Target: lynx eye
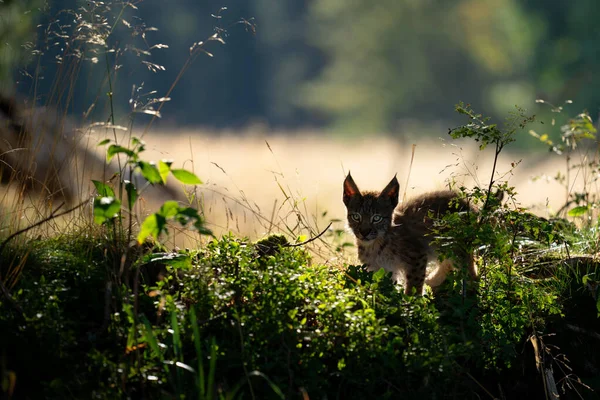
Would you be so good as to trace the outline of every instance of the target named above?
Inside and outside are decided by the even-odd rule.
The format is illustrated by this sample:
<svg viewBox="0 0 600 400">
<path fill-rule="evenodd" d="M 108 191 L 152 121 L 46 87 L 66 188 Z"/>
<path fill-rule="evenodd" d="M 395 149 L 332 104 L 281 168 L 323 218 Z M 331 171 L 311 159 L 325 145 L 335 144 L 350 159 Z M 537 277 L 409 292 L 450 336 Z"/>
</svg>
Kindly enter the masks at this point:
<svg viewBox="0 0 600 400">
<path fill-rule="evenodd" d="M 350 213 L 350 218 L 355 221 L 358 222 L 362 221 L 361 220 L 361 215 L 357 213 L 352 213 L 351 215 Z"/>
<path fill-rule="evenodd" d="M 373 215 L 371 220 L 372 220 L 373 223 L 378 223 L 382 221 L 383 219 L 381 215 L 376 214 L 374 215 Z"/>
</svg>

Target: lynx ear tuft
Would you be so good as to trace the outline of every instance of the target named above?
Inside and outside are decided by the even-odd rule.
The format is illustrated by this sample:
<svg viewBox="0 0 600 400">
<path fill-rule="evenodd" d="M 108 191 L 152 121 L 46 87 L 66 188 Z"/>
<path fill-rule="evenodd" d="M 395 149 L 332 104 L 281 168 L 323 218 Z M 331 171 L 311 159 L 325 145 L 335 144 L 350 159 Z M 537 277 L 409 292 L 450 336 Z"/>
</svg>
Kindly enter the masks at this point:
<svg viewBox="0 0 600 400">
<path fill-rule="evenodd" d="M 351 176 L 350 171 L 344 181 L 343 190 L 343 201 L 346 206 L 353 197 L 361 195 L 359 190 L 352 177 Z"/>
<path fill-rule="evenodd" d="M 398 204 L 399 193 L 400 187 L 399 183 L 395 175 L 391 181 L 388 184 L 382 191 L 379 197 L 384 197 L 389 199 L 391 203 L 394 207 Z"/>
</svg>

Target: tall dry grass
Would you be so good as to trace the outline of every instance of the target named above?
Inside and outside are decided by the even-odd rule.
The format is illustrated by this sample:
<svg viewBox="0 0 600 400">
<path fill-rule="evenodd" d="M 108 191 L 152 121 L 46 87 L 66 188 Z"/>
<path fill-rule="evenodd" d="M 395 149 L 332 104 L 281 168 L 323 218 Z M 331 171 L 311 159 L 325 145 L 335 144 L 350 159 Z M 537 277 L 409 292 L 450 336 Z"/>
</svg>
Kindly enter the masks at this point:
<svg viewBox="0 0 600 400">
<path fill-rule="evenodd" d="M 275 132 L 257 129 L 219 132 L 187 129 L 152 130 L 144 136 L 147 146 L 143 158 L 152 160 L 173 159 L 176 166 L 193 169 L 205 184 L 194 189 L 173 186 L 167 191 L 148 191 L 141 205 L 141 214 L 153 211 L 166 199 L 165 193 L 184 203 L 191 203 L 204 211 L 209 226 L 217 236 L 230 232 L 255 239 L 273 233 L 287 233 L 291 240 L 315 236 L 332 222 L 331 234 L 322 236 L 323 242 L 340 244 L 352 238 L 332 234 L 345 229 L 345 210 L 341 202 L 341 187 L 345 174 L 351 170 L 360 188 L 378 189 L 384 186 L 396 173 L 407 198 L 426 191 L 446 187 L 451 180 L 469 186 L 484 184 L 489 181 L 493 155 L 491 151 L 479 151 L 475 144 L 438 139 L 427 139 L 410 141 L 384 136 L 372 136 L 348 139 L 315 131 Z M 534 154 L 512 153 L 503 153 L 499 161 L 497 180 L 507 180 L 516 188 L 521 205 L 532 208 L 539 215 L 546 216 L 557 210 L 564 204 L 567 192 L 550 177 L 565 169 L 564 161 L 545 152 Z M 96 154 L 91 165 L 90 157 L 75 157 L 70 168 L 71 181 L 80 200 L 93 193 L 92 177 L 103 170 L 96 164 L 104 158 L 105 148 L 95 145 L 110 133 L 103 129 L 84 130 L 80 146 Z M 190 245 L 188 232 L 180 232 L 175 235 L 175 243 Z M 3 198 L 6 209 L 10 210 L 14 202 L 5 190 Z M 83 208 L 82 214 L 89 217 L 90 208 Z M 41 214 L 42 206 L 32 208 Z M 36 219 L 29 216 L 28 223 Z"/>
<path fill-rule="evenodd" d="M 230 231 L 255 238 L 296 225 L 294 219 L 301 219 L 313 229 L 312 234 L 326 226 L 329 220 L 341 220 L 333 225 L 344 228 L 345 210 L 341 202 L 341 186 L 345 175 L 350 169 L 359 187 L 367 189 L 380 189 L 396 173 L 408 198 L 425 191 L 446 187 L 451 179 L 468 186 L 483 184 L 489 181 L 493 153 L 481 151 L 473 144 L 439 140 L 423 140 L 415 142 L 414 159 L 412 143 L 383 136 L 348 139 L 327 136 L 319 131 L 279 132 L 263 132 L 256 130 L 245 132 L 217 132 L 187 130 L 154 131 L 145 137 L 148 147 L 148 156 L 155 159 L 172 158 L 193 169 L 206 183 L 198 190 L 202 197 L 204 210 L 213 230 L 218 234 Z M 519 202 L 545 217 L 565 203 L 566 192 L 550 177 L 565 167 L 560 159 L 547 156 L 544 151 L 537 154 L 508 153 L 501 155 L 496 180 L 507 180 L 517 188 Z"/>
</svg>

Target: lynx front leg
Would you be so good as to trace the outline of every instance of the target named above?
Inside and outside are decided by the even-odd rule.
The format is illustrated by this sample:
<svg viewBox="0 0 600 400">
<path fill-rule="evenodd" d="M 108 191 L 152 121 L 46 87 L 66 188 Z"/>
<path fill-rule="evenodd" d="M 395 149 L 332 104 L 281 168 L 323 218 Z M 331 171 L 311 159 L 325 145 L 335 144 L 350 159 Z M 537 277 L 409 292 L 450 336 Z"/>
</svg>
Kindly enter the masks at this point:
<svg viewBox="0 0 600 400">
<path fill-rule="evenodd" d="M 416 289 L 415 295 L 420 296 L 423 292 L 423 288 L 426 276 L 427 258 L 426 256 L 417 259 L 406 268 L 406 275 L 405 294 L 409 295 L 413 295 L 413 288 Z"/>
</svg>

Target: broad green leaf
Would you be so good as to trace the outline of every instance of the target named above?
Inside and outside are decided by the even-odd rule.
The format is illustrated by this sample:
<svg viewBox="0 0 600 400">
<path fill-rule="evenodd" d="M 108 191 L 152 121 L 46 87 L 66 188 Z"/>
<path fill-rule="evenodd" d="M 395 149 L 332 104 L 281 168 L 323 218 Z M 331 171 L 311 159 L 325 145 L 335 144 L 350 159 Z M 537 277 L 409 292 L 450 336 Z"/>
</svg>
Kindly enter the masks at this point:
<svg viewBox="0 0 600 400">
<path fill-rule="evenodd" d="M 166 184 L 168 173 L 169 175 L 170 169 L 170 163 L 169 163 L 162 160 L 158 162 L 158 168 L 163 184 Z"/>
<path fill-rule="evenodd" d="M 140 231 L 137 238 L 138 243 L 141 245 L 148 236 L 152 236 L 154 237 L 159 235 L 155 234 L 158 230 L 158 225 L 156 219 L 156 214 L 151 214 L 144 220 L 140 228 Z"/>
<path fill-rule="evenodd" d="M 173 200 L 169 200 L 164 203 L 161 207 L 159 213 L 166 218 L 168 218 L 176 216 L 179 212 L 180 208 L 177 202 Z"/>
<path fill-rule="evenodd" d="M 204 219 L 198 212 L 195 208 L 190 207 L 182 208 L 180 207 L 176 216 L 175 215 L 175 219 L 183 226 L 187 225 L 188 223 L 192 222 L 193 226 L 199 233 L 207 235 L 212 235 L 212 231 L 204 226 Z"/>
<path fill-rule="evenodd" d="M 131 157 L 135 156 L 135 152 L 130 149 L 127 148 L 122 146 L 113 144 L 107 149 L 107 161 L 110 162 L 113 157 L 117 154 L 121 153 L 125 154 L 129 157 Z"/>
<path fill-rule="evenodd" d="M 96 197 L 94 201 L 94 205 L 93 209 L 94 219 L 97 224 L 101 224 L 108 220 L 115 218 L 120 210 L 121 206 L 121 202 L 113 197 Z"/>
<path fill-rule="evenodd" d="M 197 210 L 191 207 L 187 207 L 185 208 L 179 208 L 175 218 L 181 225 L 185 225 L 189 223 L 189 222 L 193 220 L 195 222 L 200 219 L 200 217 Z"/>
<path fill-rule="evenodd" d="M 381 268 L 373 274 L 373 281 L 376 282 L 380 281 L 384 278 L 386 273 L 385 269 Z"/>
<path fill-rule="evenodd" d="M 178 211 L 178 214 L 185 216 L 189 218 L 197 219 L 201 217 L 200 216 L 198 212 L 195 208 L 191 207 L 180 207 Z"/>
<path fill-rule="evenodd" d="M 93 183 L 97 191 L 99 196 L 104 197 L 115 197 L 115 194 L 113 190 L 110 186 L 103 182 L 95 180 L 92 180 Z"/>
<path fill-rule="evenodd" d="M 149 183 L 154 184 L 158 184 L 163 182 L 161 175 L 156 165 L 143 161 L 138 161 L 138 167 L 140 168 L 142 175 Z"/>
<path fill-rule="evenodd" d="M 181 182 L 188 185 L 193 185 L 202 184 L 202 181 L 193 173 L 189 171 L 182 169 L 172 169 L 171 171 L 174 177 Z"/>
<path fill-rule="evenodd" d="M 138 194 L 137 189 L 134 184 L 129 181 L 125 181 L 125 186 L 128 198 L 128 204 L 129 210 L 132 210 L 136 201 L 138 198 Z"/>
<path fill-rule="evenodd" d="M 139 244 L 143 243 L 148 236 L 152 236 L 156 240 L 160 234 L 166 227 L 166 220 L 161 214 L 156 213 L 148 216 L 143 222 L 141 226 L 140 231 L 138 235 L 137 240 Z"/>
<path fill-rule="evenodd" d="M 587 212 L 589 211 L 589 206 L 578 206 L 568 211 L 568 216 L 573 217 L 578 217 L 582 216 Z"/>
<path fill-rule="evenodd" d="M 159 262 L 163 264 L 168 265 L 177 269 L 180 268 L 185 268 L 191 266 L 191 258 L 188 254 L 174 253 L 153 253 L 143 258 L 145 264 L 146 263 Z"/>
</svg>

